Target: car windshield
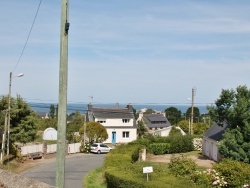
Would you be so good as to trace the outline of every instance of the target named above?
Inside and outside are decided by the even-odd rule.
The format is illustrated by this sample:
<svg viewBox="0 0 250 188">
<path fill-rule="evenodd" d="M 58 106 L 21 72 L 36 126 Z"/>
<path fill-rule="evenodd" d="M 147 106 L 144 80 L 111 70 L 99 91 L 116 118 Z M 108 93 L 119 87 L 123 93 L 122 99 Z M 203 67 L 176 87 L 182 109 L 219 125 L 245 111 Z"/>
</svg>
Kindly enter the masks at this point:
<svg viewBox="0 0 250 188">
<path fill-rule="evenodd" d="M 90 146 L 95 147 L 99 146 L 97 145 L 99 144 L 93 144 Z"/>
</svg>

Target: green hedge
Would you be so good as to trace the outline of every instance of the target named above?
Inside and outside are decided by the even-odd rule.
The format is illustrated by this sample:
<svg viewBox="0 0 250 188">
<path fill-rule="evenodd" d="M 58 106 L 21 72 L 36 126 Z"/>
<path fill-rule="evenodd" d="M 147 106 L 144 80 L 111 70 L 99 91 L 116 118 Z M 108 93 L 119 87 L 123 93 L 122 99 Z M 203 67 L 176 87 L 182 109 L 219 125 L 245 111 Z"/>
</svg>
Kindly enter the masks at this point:
<svg viewBox="0 0 250 188">
<path fill-rule="evenodd" d="M 169 153 L 170 145 L 169 143 L 153 143 L 155 144 L 150 144 L 149 147 L 150 152 L 156 155 L 161 155 Z"/>
<path fill-rule="evenodd" d="M 137 161 L 139 156 L 139 150 L 140 148 L 138 144 L 134 143 L 130 144 L 118 146 L 112 152 L 108 153 L 105 159 L 104 163 L 105 173 L 104 173 L 107 185 L 107 188 L 155 188 L 153 187 L 161 188 L 176 187 L 181 188 L 198 187 L 194 183 L 183 178 L 178 177 L 178 178 L 171 174 L 168 169 L 168 164 L 161 163 L 139 162 Z M 143 174 L 143 167 L 148 166 L 153 166 L 153 173 L 149 173 L 149 181 L 146 181 L 146 174 Z"/>
<path fill-rule="evenodd" d="M 192 151 L 194 150 L 193 139 L 191 136 L 187 135 L 183 136 L 181 135 L 173 135 L 175 136 L 170 136 L 168 137 L 170 145 L 169 153 L 183 153 L 187 152 Z"/>
</svg>

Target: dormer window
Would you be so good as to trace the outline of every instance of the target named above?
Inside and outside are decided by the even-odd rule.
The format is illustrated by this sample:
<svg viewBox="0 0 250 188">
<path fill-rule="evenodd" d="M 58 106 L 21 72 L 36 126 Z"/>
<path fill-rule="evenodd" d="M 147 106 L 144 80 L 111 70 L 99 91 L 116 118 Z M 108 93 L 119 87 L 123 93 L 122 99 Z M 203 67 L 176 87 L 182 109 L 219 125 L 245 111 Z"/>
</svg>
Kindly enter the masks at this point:
<svg viewBox="0 0 250 188">
<path fill-rule="evenodd" d="M 123 123 L 129 123 L 130 119 L 122 119 Z"/>
<path fill-rule="evenodd" d="M 97 121 L 97 122 L 101 123 L 99 124 L 106 123 L 106 120 L 105 119 L 102 119 Z"/>
</svg>

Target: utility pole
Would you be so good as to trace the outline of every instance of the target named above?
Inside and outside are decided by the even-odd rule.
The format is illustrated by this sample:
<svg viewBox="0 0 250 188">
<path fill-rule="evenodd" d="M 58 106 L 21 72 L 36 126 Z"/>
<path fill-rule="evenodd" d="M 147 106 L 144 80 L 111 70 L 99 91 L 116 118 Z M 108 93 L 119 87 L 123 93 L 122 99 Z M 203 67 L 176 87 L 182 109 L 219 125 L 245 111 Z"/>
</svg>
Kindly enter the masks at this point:
<svg viewBox="0 0 250 188">
<path fill-rule="evenodd" d="M 193 124 L 194 110 L 194 97 L 196 88 L 194 86 L 192 89 L 192 97 L 191 101 L 192 99 L 191 106 L 191 120 L 190 127 L 191 131 L 190 131 L 192 136 L 193 132 Z"/>
<path fill-rule="evenodd" d="M 2 141 L 2 145 L 1 160 L 1 164 L 3 164 L 5 152 L 5 147 L 6 137 L 7 123 L 7 117 L 8 113 L 6 109 L 5 117 L 4 130 Z"/>
<path fill-rule="evenodd" d="M 56 166 L 56 187 L 59 188 L 64 188 L 65 180 L 65 162 L 66 140 L 66 127 L 67 105 L 67 93 L 68 71 L 68 32 L 69 28 L 68 17 L 69 13 L 68 12 L 68 0 L 62 0 L 61 3 L 62 3 L 61 8 L 61 21 L 60 48 L 60 59 L 59 82 L 59 94 L 58 117 L 58 124 L 57 143 Z"/>
<path fill-rule="evenodd" d="M 7 121 L 8 125 L 7 130 L 8 134 L 7 145 L 7 155 L 9 155 L 9 145 L 10 137 L 9 139 L 10 135 L 10 115 L 11 111 L 10 113 L 11 107 L 10 108 L 11 98 L 11 90 L 12 76 L 12 72 L 10 72 L 9 87 L 8 102 L 8 123 Z"/>
</svg>

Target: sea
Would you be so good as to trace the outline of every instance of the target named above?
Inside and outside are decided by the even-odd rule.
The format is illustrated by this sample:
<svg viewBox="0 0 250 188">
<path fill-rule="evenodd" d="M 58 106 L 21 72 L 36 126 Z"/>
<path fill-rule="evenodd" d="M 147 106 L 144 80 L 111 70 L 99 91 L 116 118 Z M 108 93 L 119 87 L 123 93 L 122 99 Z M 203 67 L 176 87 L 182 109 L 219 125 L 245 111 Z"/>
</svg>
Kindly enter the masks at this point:
<svg viewBox="0 0 250 188">
<path fill-rule="evenodd" d="M 182 104 L 184 105 L 178 104 L 162 104 L 156 103 L 158 104 L 152 103 L 135 103 L 137 104 L 132 104 L 133 108 L 137 110 L 138 111 L 142 109 L 151 109 L 158 112 L 164 112 L 165 110 L 166 109 L 170 107 L 174 107 L 181 111 L 182 113 L 186 113 L 186 110 L 192 105 Z M 67 106 L 67 114 L 69 114 L 73 113 L 77 111 L 81 113 L 86 113 L 87 109 L 87 103 L 68 103 Z M 39 112 L 45 112 L 49 113 L 51 103 L 42 103 L 28 102 L 29 105 L 34 111 Z M 92 103 L 93 107 L 113 108 L 117 107 L 117 105 L 121 108 L 125 108 L 128 104 L 116 103 Z M 208 112 L 206 105 L 195 105 L 193 106 L 198 108 L 200 112 L 200 114 L 204 114 Z M 55 107 L 58 105 L 54 103 Z"/>
</svg>

